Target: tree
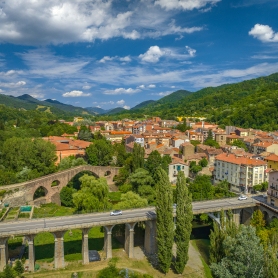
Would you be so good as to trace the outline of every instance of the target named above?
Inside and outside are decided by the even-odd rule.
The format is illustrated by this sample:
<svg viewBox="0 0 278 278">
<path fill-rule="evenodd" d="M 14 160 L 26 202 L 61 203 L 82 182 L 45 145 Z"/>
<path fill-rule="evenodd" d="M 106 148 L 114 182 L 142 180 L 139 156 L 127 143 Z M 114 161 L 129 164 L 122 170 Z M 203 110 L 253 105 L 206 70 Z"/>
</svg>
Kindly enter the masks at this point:
<svg viewBox="0 0 278 278">
<path fill-rule="evenodd" d="M 106 179 L 102 178 L 97 179 L 93 176 L 90 176 L 86 174 L 79 179 L 81 182 L 81 190 L 73 194 L 73 203 L 77 210 L 87 211 L 98 211 L 112 208 L 111 207 L 111 203 L 109 201 L 108 195 L 109 191 Z"/>
<path fill-rule="evenodd" d="M 76 191 L 75 189 L 68 187 L 63 187 L 61 191 L 60 192 L 60 196 L 61 204 L 64 206 L 69 207 L 73 207 L 74 203 L 73 205 L 73 196 L 72 196 Z"/>
<path fill-rule="evenodd" d="M 233 219 L 233 215 L 231 211 L 228 211 L 225 218 L 225 215 L 223 209 L 220 213 L 220 225 L 215 221 L 213 221 L 213 229 L 210 234 L 210 253 L 210 263 L 219 263 L 224 256 L 225 254 L 224 241 L 227 236 L 229 236 L 233 237 L 237 234 L 238 230 L 238 228 L 234 222 Z"/>
<path fill-rule="evenodd" d="M 250 225 L 256 228 L 256 230 L 262 229 L 266 224 L 266 220 L 265 222 L 264 216 L 261 210 L 256 210 L 253 214 L 251 221 L 250 220 Z"/>
<path fill-rule="evenodd" d="M 27 169 L 27 168 L 31 170 L 28 174 L 31 178 L 49 174 L 55 172 L 56 168 L 55 163 L 57 159 L 55 145 L 47 141 L 40 139 L 23 138 L 19 138 L 13 137 L 5 141 L 2 148 L 2 152 L 1 161 L 5 168 L 9 171 L 17 173 L 21 172 L 24 168 Z"/>
<path fill-rule="evenodd" d="M 21 276 L 24 272 L 24 267 L 21 261 L 20 260 L 16 260 L 15 262 L 15 266 L 13 268 L 17 275 L 17 276 L 21 277 Z"/>
<path fill-rule="evenodd" d="M 121 167 L 123 167 L 127 158 L 130 154 L 127 153 L 125 147 L 126 146 L 122 143 L 116 143 L 113 145 L 114 153 L 114 154 L 116 158 L 116 166 Z"/>
<path fill-rule="evenodd" d="M 202 158 L 198 163 L 198 165 L 202 167 L 206 167 L 208 164 L 208 162 L 206 158 Z"/>
<path fill-rule="evenodd" d="M 246 151 L 248 151 L 248 149 L 246 145 L 243 141 L 236 139 L 238 140 L 234 140 L 232 144 L 232 146 L 236 146 L 240 148 L 242 148 Z"/>
<path fill-rule="evenodd" d="M 3 277 L 8 278 L 15 278 L 16 276 L 16 275 L 14 271 L 10 265 L 6 265 L 4 268 L 3 275 L 4 273 Z"/>
<path fill-rule="evenodd" d="M 159 166 L 161 166 L 162 160 L 160 153 L 156 150 L 154 151 L 152 151 L 148 157 L 146 163 L 146 168 L 153 177 L 154 175 L 154 174 Z"/>
<path fill-rule="evenodd" d="M 136 172 L 134 171 L 139 168 L 143 168 L 144 166 L 144 156 L 145 152 L 144 149 L 140 144 L 134 143 L 134 146 L 132 154 L 132 172 Z"/>
<path fill-rule="evenodd" d="M 263 248 L 258 237 L 256 235 L 255 228 L 250 226 L 246 226 L 242 225 L 238 233 L 234 237 L 228 236 L 224 239 L 223 243 L 225 254 L 221 261 L 218 263 L 212 263 L 211 268 L 213 274 L 215 278 L 240 277 L 249 278 L 260 277 L 264 278 L 264 255 Z"/>
<path fill-rule="evenodd" d="M 158 257 L 158 261 L 160 269 L 164 273 L 168 272 L 171 264 L 172 256 L 172 249 L 174 237 L 174 227 L 172 211 L 173 201 L 173 194 L 170 182 L 167 174 L 160 166 L 156 171 L 157 181 L 156 185 L 157 199 L 156 204 L 157 226 L 157 235 Z"/>
<path fill-rule="evenodd" d="M 147 199 L 144 199 L 142 198 L 137 194 L 133 192 L 129 191 L 121 196 L 121 201 L 114 206 L 115 209 L 123 209 L 138 208 L 145 207 L 149 204 L 148 203 Z"/>
<path fill-rule="evenodd" d="M 140 168 L 139 167 L 136 171 L 129 176 L 129 181 L 133 187 L 133 190 L 137 192 L 140 186 L 146 185 L 150 186 L 154 185 L 154 181 L 152 177 L 148 171 L 144 169 Z"/>
<path fill-rule="evenodd" d="M 172 161 L 171 157 L 168 155 L 164 155 L 162 158 L 161 166 L 166 172 L 167 174 L 169 171 L 169 165 Z"/>
<path fill-rule="evenodd" d="M 192 197 L 188 190 L 185 177 L 183 172 L 179 171 L 177 179 L 176 190 L 177 197 L 176 218 L 176 228 L 175 233 L 177 249 L 177 254 L 175 264 L 175 268 L 178 273 L 182 274 L 186 264 L 188 260 L 188 252 L 190 236 L 192 229 L 193 212 L 192 211 Z"/>
<path fill-rule="evenodd" d="M 112 160 L 113 148 L 110 142 L 105 139 L 100 139 L 98 140 L 94 140 L 93 144 L 92 144 L 87 148 L 86 149 L 86 156 L 87 154 L 89 164 L 97 166 L 108 166 Z"/>
<path fill-rule="evenodd" d="M 60 171 L 68 169 L 72 167 L 80 166 L 81 165 L 85 165 L 87 164 L 83 158 L 79 157 L 80 158 L 75 158 L 74 156 L 70 156 L 62 159 L 58 166 L 58 168 Z"/>
<path fill-rule="evenodd" d="M 196 174 L 202 170 L 202 166 L 198 165 L 196 165 L 196 161 L 191 161 L 190 164 L 190 171 L 195 174 Z"/>
</svg>

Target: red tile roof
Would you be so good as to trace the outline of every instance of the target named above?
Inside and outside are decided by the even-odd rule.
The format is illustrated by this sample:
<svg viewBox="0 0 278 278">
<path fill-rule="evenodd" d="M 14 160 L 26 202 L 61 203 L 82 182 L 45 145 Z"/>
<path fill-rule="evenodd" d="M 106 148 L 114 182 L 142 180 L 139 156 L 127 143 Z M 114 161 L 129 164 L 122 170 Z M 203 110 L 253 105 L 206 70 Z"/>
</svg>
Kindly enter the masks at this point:
<svg viewBox="0 0 278 278">
<path fill-rule="evenodd" d="M 266 165 L 266 162 L 261 160 L 254 159 L 244 156 L 237 156 L 234 154 L 228 153 L 224 153 L 215 157 L 216 160 L 223 161 L 231 163 L 240 165 L 244 165 L 257 166 Z"/>
</svg>

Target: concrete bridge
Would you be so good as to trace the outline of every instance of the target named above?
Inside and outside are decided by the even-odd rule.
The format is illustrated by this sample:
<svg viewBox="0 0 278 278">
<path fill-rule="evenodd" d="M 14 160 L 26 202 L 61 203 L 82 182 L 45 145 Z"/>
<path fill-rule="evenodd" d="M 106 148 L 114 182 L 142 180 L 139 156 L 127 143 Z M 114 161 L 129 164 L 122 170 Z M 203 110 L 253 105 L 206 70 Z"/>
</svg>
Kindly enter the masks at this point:
<svg viewBox="0 0 278 278">
<path fill-rule="evenodd" d="M 35 179 L 26 182 L 14 184 L 13 185 L 1 186 L 1 190 L 6 190 L 7 192 L 3 200 L 2 199 L 3 203 L 9 203 L 10 206 L 20 206 L 28 204 L 51 203 L 49 202 L 60 204 L 60 193 L 61 189 L 67 185 L 71 179 L 79 173 L 84 171 L 88 171 L 92 172 L 94 176 L 99 177 L 106 177 L 108 184 L 112 184 L 114 176 L 118 174 L 120 167 L 101 166 L 81 165 L 83 166 L 74 167 L 63 171 L 48 175 Z M 34 199 L 34 193 L 40 188 L 44 189 L 45 196 L 40 198 L 37 200 Z"/>
<path fill-rule="evenodd" d="M 23 236 L 27 239 L 29 248 L 29 270 L 34 271 L 35 260 L 34 243 L 34 239 L 37 234 L 41 232 L 49 232 L 53 234 L 55 239 L 55 250 L 54 254 L 55 268 L 62 268 L 65 266 L 64 255 L 64 248 L 63 237 L 65 232 L 72 229 L 78 229 L 82 230 L 82 256 L 83 264 L 89 264 L 88 247 L 88 236 L 89 230 L 93 227 L 100 226 L 104 227 L 104 250 L 106 254 L 106 258 L 112 258 L 112 233 L 115 225 L 125 224 L 125 241 L 124 248 L 130 259 L 133 258 L 134 244 L 134 228 L 138 222 L 143 222 L 145 225 L 144 249 L 146 254 L 153 254 L 157 252 L 156 241 L 156 215 L 154 206 L 146 208 L 123 211 L 123 215 L 117 216 L 110 216 L 110 212 L 77 215 L 53 218 L 49 218 L 5 223 L 0 223 L 0 271 L 4 268 L 8 261 L 8 239 L 12 236 Z M 253 211 L 259 207 L 260 203 L 252 198 L 242 201 L 237 200 L 237 198 L 232 198 L 228 199 L 214 200 L 193 203 L 193 214 L 210 213 L 216 213 L 222 210 L 232 210 L 234 220 L 237 224 L 246 223 L 251 219 Z M 176 214 L 174 208 L 173 210 L 173 218 Z"/>
</svg>

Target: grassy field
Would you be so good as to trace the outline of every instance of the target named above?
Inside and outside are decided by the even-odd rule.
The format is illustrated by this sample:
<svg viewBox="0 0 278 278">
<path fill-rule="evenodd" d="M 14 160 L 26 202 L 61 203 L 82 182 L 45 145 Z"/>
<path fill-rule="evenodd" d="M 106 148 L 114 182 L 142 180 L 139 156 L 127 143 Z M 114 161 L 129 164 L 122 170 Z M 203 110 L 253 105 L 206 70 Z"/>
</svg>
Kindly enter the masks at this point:
<svg viewBox="0 0 278 278">
<path fill-rule="evenodd" d="M 74 208 L 65 207 L 52 203 L 48 203 L 50 204 L 44 204 L 39 207 L 40 208 L 35 207 L 34 210 L 33 218 L 38 218 L 53 217 L 62 216 L 73 215 L 75 210 Z"/>
<path fill-rule="evenodd" d="M 129 270 L 143 274 L 148 274 L 155 278 L 182 278 L 204 278 L 203 271 L 195 272 L 193 273 L 189 265 L 185 269 L 183 275 L 178 274 L 174 273 L 172 269 L 165 275 L 153 267 L 150 263 L 146 257 L 140 260 L 134 259 L 129 259 L 126 254 L 121 248 L 117 250 L 113 250 L 113 258 L 117 258 L 117 262 L 116 266 L 121 269 L 125 269 L 128 268 Z M 78 278 L 93 278 L 97 277 L 97 273 L 102 269 L 108 266 L 109 260 L 101 260 L 103 261 L 93 262 L 87 265 L 82 265 L 81 263 L 75 262 L 70 263 L 65 269 L 61 270 L 43 271 L 43 270 L 36 273 L 30 273 L 25 275 L 25 277 L 35 278 L 39 277 L 46 278 L 71 278 L 73 273 L 78 273 Z"/>
<path fill-rule="evenodd" d="M 81 255 L 82 247 L 82 231 L 78 229 L 75 230 L 67 231 L 64 236 L 64 252 L 66 261 L 75 261 L 82 260 L 82 253 Z M 39 233 L 35 238 L 35 248 L 36 260 L 39 262 L 52 262 L 54 259 L 54 236 L 50 233 Z M 89 250 L 95 250 L 102 251 L 104 244 L 104 234 L 101 227 L 95 227 L 90 230 L 89 235 Z M 121 245 L 117 240 L 113 238 L 112 243 L 115 249 L 119 248 Z"/>
<path fill-rule="evenodd" d="M 193 245 L 199 252 L 201 256 L 203 265 L 204 267 L 205 277 L 208 278 L 212 278 L 211 270 L 210 269 L 208 265 L 209 265 L 209 249 L 210 241 L 207 239 L 194 239 L 196 240 L 191 240 L 191 241 Z"/>
<path fill-rule="evenodd" d="M 13 207 L 15 208 L 11 208 L 8 213 L 7 216 L 6 216 L 4 221 L 7 220 L 14 220 L 18 212 L 19 208 L 20 207 Z"/>
</svg>

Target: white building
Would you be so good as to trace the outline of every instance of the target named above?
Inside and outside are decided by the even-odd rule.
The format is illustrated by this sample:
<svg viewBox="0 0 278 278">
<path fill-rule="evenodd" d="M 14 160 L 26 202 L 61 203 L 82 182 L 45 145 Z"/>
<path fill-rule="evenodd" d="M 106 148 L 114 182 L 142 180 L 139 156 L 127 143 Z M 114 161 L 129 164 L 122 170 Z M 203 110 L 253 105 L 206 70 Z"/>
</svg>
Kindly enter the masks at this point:
<svg viewBox="0 0 278 278">
<path fill-rule="evenodd" d="M 246 191 L 244 192 L 251 191 L 253 186 L 261 183 L 267 181 L 267 177 L 266 172 L 267 165 L 265 161 L 260 160 L 251 158 L 247 156 L 241 156 L 230 153 L 224 153 L 215 157 L 215 162 L 214 179 L 215 183 L 220 181 L 227 180 L 231 186 L 231 190 L 239 192 Z"/>
<path fill-rule="evenodd" d="M 175 157 L 175 158 L 172 159 L 172 163 L 170 163 L 168 167 L 169 167 L 169 179 L 171 183 L 176 183 L 177 179 L 178 172 L 181 171 L 184 173 L 185 177 L 188 177 L 189 175 L 189 166 L 181 159 Z"/>
</svg>

